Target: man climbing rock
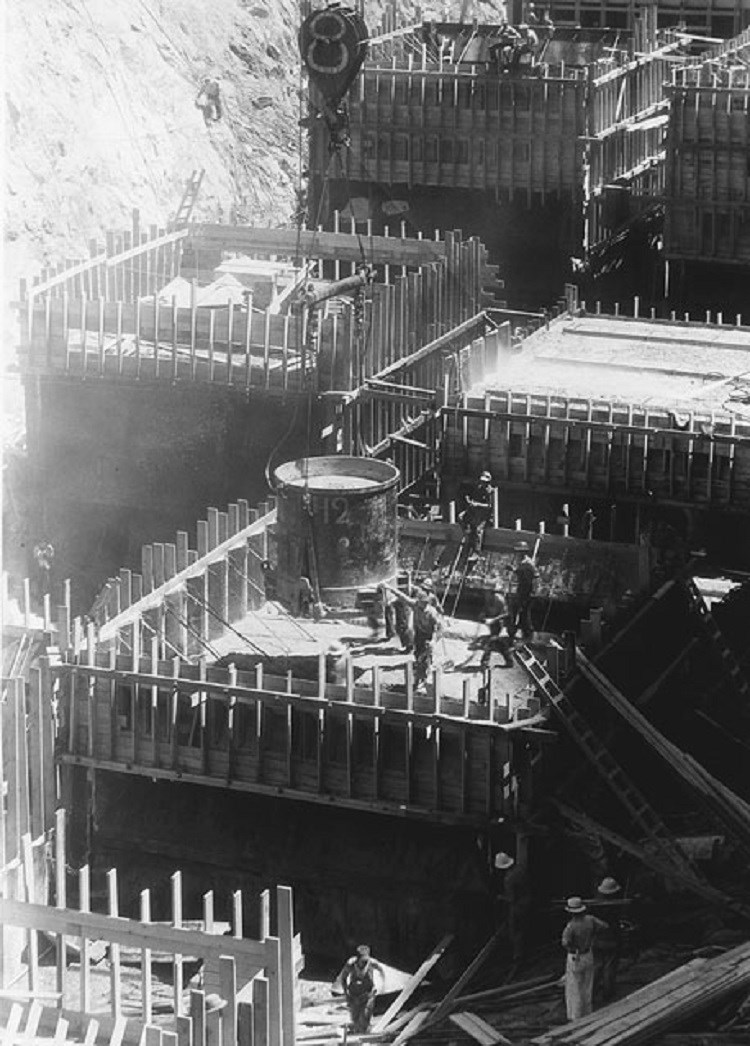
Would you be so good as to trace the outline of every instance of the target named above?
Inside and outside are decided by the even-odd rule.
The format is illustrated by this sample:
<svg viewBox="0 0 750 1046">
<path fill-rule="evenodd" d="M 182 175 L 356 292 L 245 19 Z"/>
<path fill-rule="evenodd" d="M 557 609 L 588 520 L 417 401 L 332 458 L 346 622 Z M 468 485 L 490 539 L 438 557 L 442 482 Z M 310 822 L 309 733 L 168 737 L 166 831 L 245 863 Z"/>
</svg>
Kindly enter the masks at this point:
<svg viewBox="0 0 750 1046">
<path fill-rule="evenodd" d="M 195 102 L 196 107 L 202 110 L 205 123 L 207 124 L 221 120 L 222 114 L 222 108 L 220 84 L 218 79 L 207 78 L 203 82 L 199 93 Z"/>
<path fill-rule="evenodd" d="M 362 943 L 356 950 L 356 955 L 348 959 L 337 978 L 341 983 L 349 1009 L 354 1033 L 365 1034 L 369 1028 L 377 994 L 377 986 L 375 980 L 376 972 L 381 978 L 381 989 L 385 978 L 385 972 L 381 964 L 371 956 L 370 947 Z"/>
</svg>

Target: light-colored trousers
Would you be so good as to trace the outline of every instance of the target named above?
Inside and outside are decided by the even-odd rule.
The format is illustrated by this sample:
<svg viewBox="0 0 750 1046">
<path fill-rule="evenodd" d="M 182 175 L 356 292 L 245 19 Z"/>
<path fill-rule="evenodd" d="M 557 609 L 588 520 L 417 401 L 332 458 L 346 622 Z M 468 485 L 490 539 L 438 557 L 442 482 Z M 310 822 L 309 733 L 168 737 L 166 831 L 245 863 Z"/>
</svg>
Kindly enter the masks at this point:
<svg viewBox="0 0 750 1046">
<path fill-rule="evenodd" d="M 576 954 L 569 953 L 567 957 L 565 983 L 566 1014 L 569 1020 L 575 1020 L 592 1012 L 594 966 L 593 953 L 589 952 Z"/>
</svg>

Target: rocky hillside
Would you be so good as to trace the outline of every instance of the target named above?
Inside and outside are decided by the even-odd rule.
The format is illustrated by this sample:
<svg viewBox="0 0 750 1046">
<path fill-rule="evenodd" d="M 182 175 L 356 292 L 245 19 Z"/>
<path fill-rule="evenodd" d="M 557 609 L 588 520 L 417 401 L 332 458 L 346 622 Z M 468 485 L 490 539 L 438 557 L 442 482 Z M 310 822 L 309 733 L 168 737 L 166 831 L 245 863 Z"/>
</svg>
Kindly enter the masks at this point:
<svg viewBox="0 0 750 1046">
<path fill-rule="evenodd" d="M 6 270 L 15 274 L 38 263 L 84 254 L 86 242 L 107 227 L 129 226 L 131 207 L 140 207 L 143 222 L 164 223 L 174 210 L 187 177 L 195 167 L 207 170 L 198 213 L 219 220 L 284 222 L 292 209 L 298 162 L 299 77 L 296 42 L 297 0 L 274 0 L 268 4 L 235 0 L 207 3 L 188 0 L 37 0 L 32 4 L 11 4 L 7 6 L 6 145 L 7 163 Z M 220 79 L 224 118 L 207 124 L 194 102 L 205 77 Z"/>
<path fill-rule="evenodd" d="M 139 207 L 143 224 L 166 222 L 174 211 L 187 178 L 196 167 L 207 170 L 196 215 L 215 220 L 285 224 L 294 210 L 300 160 L 299 132 L 301 77 L 296 40 L 300 0 L 36 0 L 6 5 L 6 274 L 14 297 L 16 278 L 43 265 L 86 254 L 86 242 L 107 228 L 129 226 L 131 208 Z M 205 77 L 219 78 L 223 103 L 223 119 L 206 124 L 194 102 Z M 503 7 L 495 0 L 453 1 L 438 10 L 489 20 Z M 369 25 L 376 26 L 387 0 L 366 0 L 365 15 Z M 411 0 L 397 0 L 400 18 L 410 18 L 417 5 Z"/>
</svg>

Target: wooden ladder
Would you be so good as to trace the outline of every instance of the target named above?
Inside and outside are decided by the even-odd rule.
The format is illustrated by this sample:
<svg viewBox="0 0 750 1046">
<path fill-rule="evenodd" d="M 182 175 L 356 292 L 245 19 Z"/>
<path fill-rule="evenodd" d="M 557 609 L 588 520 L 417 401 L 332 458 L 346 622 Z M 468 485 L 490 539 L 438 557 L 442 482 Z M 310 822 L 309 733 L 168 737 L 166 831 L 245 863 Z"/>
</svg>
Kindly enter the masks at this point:
<svg viewBox="0 0 750 1046">
<path fill-rule="evenodd" d="M 739 663 L 731 650 L 693 579 L 684 577 L 683 584 L 685 589 L 690 596 L 692 608 L 699 618 L 704 631 L 719 657 L 723 668 L 737 696 L 746 700 L 750 695 L 750 687 Z"/>
<path fill-rule="evenodd" d="M 663 857 L 684 875 L 703 884 L 703 878 L 678 847 L 665 824 L 643 795 L 632 782 L 560 688 L 527 646 L 520 646 L 515 653 L 518 661 L 546 698 L 573 740 L 592 764 L 628 812 L 631 819 L 646 837 L 654 843 Z"/>
<path fill-rule="evenodd" d="M 180 202 L 174 217 L 170 222 L 168 227 L 170 231 L 182 228 L 188 225 L 206 170 L 193 171 L 187 182 Z"/>
</svg>

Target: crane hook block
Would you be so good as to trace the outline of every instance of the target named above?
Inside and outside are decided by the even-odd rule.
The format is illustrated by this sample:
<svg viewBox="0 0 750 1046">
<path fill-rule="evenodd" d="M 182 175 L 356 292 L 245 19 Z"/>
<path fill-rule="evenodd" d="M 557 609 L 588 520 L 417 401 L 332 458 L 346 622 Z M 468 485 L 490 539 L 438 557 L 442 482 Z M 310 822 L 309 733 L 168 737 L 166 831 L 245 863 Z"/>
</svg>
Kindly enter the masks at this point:
<svg viewBox="0 0 750 1046">
<path fill-rule="evenodd" d="M 298 38 L 302 60 L 308 70 L 311 80 L 319 90 L 327 107 L 334 113 L 354 80 L 366 56 L 368 37 L 367 27 L 361 15 L 353 9 L 333 2 L 326 7 L 314 11 L 306 17 L 300 28 Z"/>
</svg>

